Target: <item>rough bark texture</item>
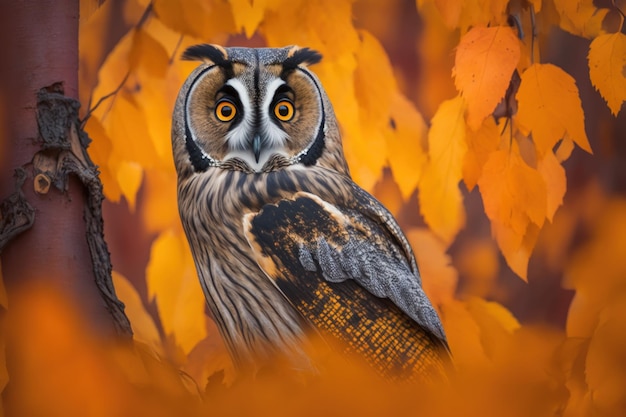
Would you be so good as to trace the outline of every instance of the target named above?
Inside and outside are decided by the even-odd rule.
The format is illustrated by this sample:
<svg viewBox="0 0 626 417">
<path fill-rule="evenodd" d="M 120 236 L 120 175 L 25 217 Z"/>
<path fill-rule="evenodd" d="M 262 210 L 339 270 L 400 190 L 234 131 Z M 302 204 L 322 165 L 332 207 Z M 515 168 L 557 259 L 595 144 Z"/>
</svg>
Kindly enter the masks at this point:
<svg viewBox="0 0 626 417">
<path fill-rule="evenodd" d="M 78 118 L 77 86 L 78 72 L 78 0 L 0 1 L 0 25 L 3 39 L 10 39 L 0 53 L 2 65 L 0 79 L 3 84 L 3 142 L 0 148 L 0 200 L 4 200 L 0 225 L 0 249 L 2 253 L 2 272 L 9 295 L 22 286 L 38 282 L 55 285 L 71 296 L 85 317 L 100 333 L 131 335 L 130 325 L 116 296 L 111 282 L 109 254 L 103 236 L 101 209 L 102 192 L 97 170 L 85 151 L 89 139 L 80 129 Z"/>
</svg>

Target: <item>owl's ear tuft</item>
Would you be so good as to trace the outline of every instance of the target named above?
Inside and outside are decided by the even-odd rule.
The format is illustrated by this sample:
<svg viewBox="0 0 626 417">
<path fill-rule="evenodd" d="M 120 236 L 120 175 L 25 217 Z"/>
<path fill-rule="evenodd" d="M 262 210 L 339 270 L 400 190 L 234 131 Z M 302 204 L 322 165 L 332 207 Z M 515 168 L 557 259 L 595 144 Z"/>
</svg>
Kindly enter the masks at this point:
<svg viewBox="0 0 626 417">
<path fill-rule="evenodd" d="M 219 45 L 203 44 L 192 46 L 186 49 L 182 56 L 182 60 L 189 60 L 202 61 L 206 63 L 213 64 L 224 67 L 231 64 L 228 59 L 228 55 L 225 49 Z"/>
<path fill-rule="evenodd" d="M 301 65 L 307 66 L 315 64 L 321 61 L 322 56 L 319 52 L 310 49 L 306 47 L 302 48 L 295 46 L 289 51 L 287 58 L 282 63 L 283 67 L 283 71 L 287 71 L 292 70 Z"/>
</svg>

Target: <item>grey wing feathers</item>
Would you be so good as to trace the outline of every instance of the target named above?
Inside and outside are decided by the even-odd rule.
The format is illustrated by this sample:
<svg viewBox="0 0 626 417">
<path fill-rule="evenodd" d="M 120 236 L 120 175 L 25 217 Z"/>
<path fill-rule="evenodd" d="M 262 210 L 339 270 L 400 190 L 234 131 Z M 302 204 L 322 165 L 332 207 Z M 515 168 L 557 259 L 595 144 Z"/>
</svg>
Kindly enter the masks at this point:
<svg viewBox="0 0 626 417">
<path fill-rule="evenodd" d="M 313 272 L 319 267 L 326 281 L 338 283 L 351 278 L 377 297 L 389 299 L 405 313 L 421 326 L 443 341 L 446 337 L 439 318 L 422 288 L 418 272 L 414 273 L 410 264 L 412 260 L 407 260 L 404 248 L 400 249 L 378 222 L 354 210 L 340 210 L 315 196 L 305 193 L 298 194 L 313 199 L 326 210 L 333 213 L 335 219 L 342 223 L 344 238 L 347 238 L 341 246 L 336 245 L 330 236 L 318 236 L 315 241 L 301 243 L 299 249 L 299 258 L 303 268 Z"/>
</svg>

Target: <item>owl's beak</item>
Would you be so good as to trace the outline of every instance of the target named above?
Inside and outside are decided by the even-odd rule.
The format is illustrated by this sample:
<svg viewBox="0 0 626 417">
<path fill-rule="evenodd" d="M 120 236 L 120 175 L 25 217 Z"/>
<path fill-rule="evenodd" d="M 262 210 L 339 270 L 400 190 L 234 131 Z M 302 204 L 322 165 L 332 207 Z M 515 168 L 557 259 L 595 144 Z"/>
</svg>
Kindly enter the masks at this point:
<svg viewBox="0 0 626 417">
<path fill-rule="evenodd" d="M 252 143 L 252 148 L 255 158 L 255 159 L 258 164 L 259 160 L 261 151 L 261 139 L 259 135 L 255 135 L 253 140 Z"/>
</svg>

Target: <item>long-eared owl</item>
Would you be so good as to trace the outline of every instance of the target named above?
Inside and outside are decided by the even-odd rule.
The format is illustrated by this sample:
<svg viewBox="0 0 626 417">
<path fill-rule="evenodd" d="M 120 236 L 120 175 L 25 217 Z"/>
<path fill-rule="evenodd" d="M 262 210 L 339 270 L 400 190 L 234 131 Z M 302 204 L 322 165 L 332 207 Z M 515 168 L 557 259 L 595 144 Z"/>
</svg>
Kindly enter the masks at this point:
<svg viewBox="0 0 626 417">
<path fill-rule="evenodd" d="M 421 288 L 421 279 L 411 247 L 392 215 L 374 198 L 352 181 L 343 153 L 339 128 L 330 102 L 317 76 L 307 68 L 321 59 L 320 54 L 307 48 L 225 48 L 206 44 L 189 47 L 182 58 L 204 62 L 187 78 L 179 94 L 174 111 L 172 134 L 173 153 L 178 177 L 178 200 L 180 214 L 207 303 L 235 364 L 240 368 L 259 366 L 278 353 L 289 355 L 295 366 L 309 366 L 302 346 L 312 333 L 339 343 L 345 351 L 358 353 L 383 375 L 393 378 L 441 375 L 448 356 L 446 339 L 438 316 Z"/>
</svg>

